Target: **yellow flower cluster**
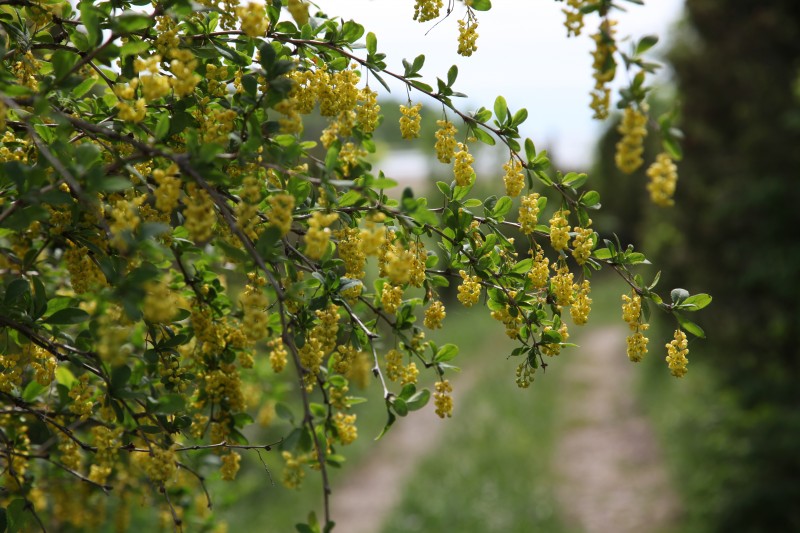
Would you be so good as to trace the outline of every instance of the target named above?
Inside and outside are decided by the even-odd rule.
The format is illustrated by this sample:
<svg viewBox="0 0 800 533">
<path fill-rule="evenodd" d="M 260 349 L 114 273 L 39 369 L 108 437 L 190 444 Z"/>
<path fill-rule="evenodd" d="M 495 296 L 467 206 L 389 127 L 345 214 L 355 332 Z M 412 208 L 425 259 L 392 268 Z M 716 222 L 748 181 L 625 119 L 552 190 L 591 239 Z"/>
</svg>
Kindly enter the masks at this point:
<svg viewBox="0 0 800 533">
<path fill-rule="evenodd" d="M 634 333 L 628 336 L 626 340 L 627 346 L 627 354 L 630 360 L 634 362 L 639 362 L 648 351 L 647 346 L 649 339 L 642 334 L 650 326 L 646 323 L 641 322 L 641 297 L 633 291 L 632 296 L 622 295 L 623 304 L 622 307 L 622 317 L 629 327 Z"/>
<path fill-rule="evenodd" d="M 443 163 L 450 163 L 456 148 L 456 143 L 455 136 L 457 132 L 455 125 L 447 120 L 443 119 L 436 122 L 439 127 L 435 134 L 436 141 L 435 144 L 435 149 L 438 160 Z"/>
<path fill-rule="evenodd" d="M 519 334 L 521 323 L 522 325 L 522 317 L 518 312 L 516 315 L 512 315 L 510 311 L 511 305 L 506 303 L 506 306 L 499 310 L 493 311 L 490 313 L 491 317 L 503 323 L 506 330 L 505 332 L 508 337 L 515 340 Z M 517 293 L 514 291 L 510 291 L 509 295 L 513 298 Z"/>
<path fill-rule="evenodd" d="M 480 278 L 477 275 L 469 276 L 465 270 L 460 270 L 459 273 L 463 280 L 461 284 L 458 288 L 458 292 L 457 299 L 466 307 L 470 307 L 478 302 L 481 290 Z"/>
<path fill-rule="evenodd" d="M 412 106 L 408 106 L 400 105 L 400 110 L 402 115 L 399 120 L 401 135 L 403 139 L 411 140 L 419 137 L 420 132 L 421 118 L 419 112 L 422 106 L 423 105 L 419 103 Z"/>
<path fill-rule="evenodd" d="M 192 239 L 197 242 L 203 242 L 208 241 L 211 237 L 214 224 L 216 220 L 216 216 L 213 199 L 205 190 L 193 183 L 189 183 L 186 188 L 187 197 L 185 201 L 185 209 L 183 210 L 184 224 Z"/>
<path fill-rule="evenodd" d="M 526 362 L 522 362 L 524 363 L 519 364 L 515 372 L 516 376 L 515 381 L 518 387 L 524 389 L 529 387 L 534 380 L 535 374 L 536 369 L 531 366 Z"/>
<path fill-rule="evenodd" d="M 286 367 L 288 354 L 281 337 L 275 337 L 267 342 L 267 346 L 269 350 L 269 359 L 272 370 L 276 373 L 280 373 Z"/>
<path fill-rule="evenodd" d="M 441 418 L 450 417 L 452 416 L 453 406 L 453 401 L 451 395 L 453 389 L 448 380 L 442 380 L 435 383 L 434 402 L 436 414 Z"/>
<path fill-rule="evenodd" d="M 287 488 L 292 489 L 296 489 L 300 487 L 305 476 L 305 472 L 302 467 L 301 457 L 296 457 L 289 451 L 282 451 L 282 457 L 285 463 L 281 478 L 282 484 Z"/>
<path fill-rule="evenodd" d="M 234 481 L 240 468 L 241 455 L 234 451 L 231 451 L 221 457 L 221 466 L 220 471 L 222 480 L 227 481 Z"/>
<path fill-rule="evenodd" d="M 0 364 L 4 368 L 0 375 L 0 391 L 7 393 L 11 393 L 16 388 L 20 386 L 22 382 L 22 374 L 24 366 L 22 359 L 22 354 L 16 352 L 12 353 L 0 353 Z"/>
<path fill-rule="evenodd" d="M 278 228 L 283 236 L 287 235 L 291 228 L 292 220 L 292 214 L 295 204 L 295 199 L 293 195 L 285 193 L 276 193 L 269 197 L 268 202 L 270 206 L 269 216 L 269 225 Z"/>
<path fill-rule="evenodd" d="M 100 269 L 92 259 L 87 248 L 75 246 L 71 242 L 69 247 L 64 253 L 63 258 L 67 269 L 70 275 L 70 279 L 72 287 L 76 294 L 82 294 L 88 291 L 106 285 L 106 278 Z"/>
<path fill-rule="evenodd" d="M 313 260 L 319 260 L 327 250 L 330 238 L 331 231 L 328 227 L 339 218 L 337 213 L 324 213 L 320 211 L 316 211 L 312 215 L 308 222 L 308 229 L 304 238 L 305 244 L 305 252 L 308 257 Z"/>
<path fill-rule="evenodd" d="M 411 256 L 410 262 L 408 282 L 415 287 L 422 287 L 425 280 L 425 275 L 426 261 L 428 257 L 427 252 L 422 241 L 412 241 L 409 245 L 409 249 L 408 251 Z"/>
<path fill-rule="evenodd" d="M 92 412 L 94 405 L 92 398 L 92 391 L 89 386 L 89 376 L 85 373 L 75 383 L 70 390 L 68 394 L 72 401 L 69 405 L 69 410 L 74 414 L 80 417 L 81 420 L 86 420 Z"/>
<path fill-rule="evenodd" d="M 385 242 L 386 236 L 385 229 L 376 225 L 386 217 L 382 212 L 375 215 L 368 217 L 365 223 L 365 227 L 360 230 L 360 244 L 362 252 L 368 256 L 373 256 L 378 255 Z"/>
<path fill-rule="evenodd" d="M 202 78 L 194 72 L 197 65 L 197 61 L 191 51 L 183 49 L 171 49 L 169 53 L 171 58 L 170 69 L 174 76 L 171 80 L 172 85 L 175 95 L 180 98 L 191 94 Z"/>
<path fill-rule="evenodd" d="M 167 95 L 170 90 L 170 79 L 160 74 L 159 69 L 159 65 L 162 59 L 160 55 L 156 54 L 144 59 L 138 57 L 134 62 L 134 71 L 139 74 L 139 79 L 142 89 L 142 94 L 146 102 L 151 102 Z M 143 73 L 148 75 L 142 76 Z"/>
<path fill-rule="evenodd" d="M 309 22 L 309 4 L 301 0 L 288 0 L 287 8 L 293 18 L 299 27 L 301 27 Z"/>
<path fill-rule="evenodd" d="M 161 212 L 169 214 L 177 207 L 180 196 L 181 188 L 181 181 L 178 175 L 178 167 L 175 163 L 171 163 L 167 169 L 155 169 L 152 174 L 157 186 L 154 192 L 156 208 Z"/>
<path fill-rule="evenodd" d="M 265 7 L 262 3 L 248 2 L 247 6 L 241 6 L 236 8 L 236 15 L 241 21 L 241 28 L 244 33 L 250 37 L 255 38 L 264 36 L 269 26 L 269 19 L 266 15 Z"/>
<path fill-rule="evenodd" d="M 550 357 L 556 356 L 560 354 L 562 347 L 560 343 L 555 343 L 551 344 L 545 344 L 541 345 L 541 349 L 542 353 Z M 569 332 L 566 324 L 562 323 L 557 332 L 561 335 L 561 343 L 565 343 L 569 338 Z M 545 326 L 542 331 L 544 332 L 553 330 L 552 326 Z"/>
<path fill-rule="evenodd" d="M 119 109 L 118 118 L 123 121 L 134 123 L 142 122 L 146 115 L 146 102 L 144 98 L 140 98 L 135 101 L 133 105 L 124 100 L 133 100 L 135 97 L 135 93 L 139 83 L 139 78 L 133 78 L 129 83 L 116 85 L 114 89 L 115 93 L 120 99 L 115 106 Z"/>
<path fill-rule="evenodd" d="M 644 139 L 647 134 L 647 106 L 643 103 L 640 110 L 631 106 L 624 108 L 623 117 L 618 127 L 618 132 L 623 136 L 616 145 L 615 162 L 616 166 L 624 173 L 629 174 L 638 169 L 643 164 L 642 154 L 644 150 Z"/>
<path fill-rule="evenodd" d="M 476 41 L 479 34 L 477 33 L 478 21 L 476 20 L 468 20 L 470 21 L 458 20 L 459 30 L 457 53 L 462 56 L 469 57 L 477 50 Z"/>
<path fill-rule="evenodd" d="M 616 63 L 613 56 L 617 49 L 614 37 L 616 21 L 604 18 L 597 33 L 591 36 L 596 46 L 593 52 L 593 76 L 595 80 L 595 86 L 590 94 L 592 99 L 590 106 L 594 112 L 593 118 L 604 119 L 608 116 L 610 104 L 610 90 L 607 85 L 614 79 L 616 70 Z"/>
<path fill-rule="evenodd" d="M 242 181 L 242 188 L 239 194 L 241 200 L 236 206 L 236 218 L 237 226 L 249 237 L 254 240 L 258 238 L 257 226 L 260 221 L 258 214 L 258 205 L 260 202 L 262 194 L 261 185 L 262 182 L 256 175 L 250 174 L 245 177 Z"/>
<path fill-rule="evenodd" d="M 245 286 L 245 289 L 240 298 L 240 302 L 243 314 L 242 323 L 242 327 L 246 337 L 249 341 L 254 342 L 263 339 L 267 334 L 268 321 L 269 321 L 267 309 L 268 304 L 268 300 L 263 288 L 265 282 L 264 278 L 252 273 L 248 275 L 250 283 Z"/>
<path fill-rule="evenodd" d="M 196 114 L 202 134 L 202 141 L 208 143 L 227 144 L 230 133 L 234 130 L 235 126 L 234 121 L 238 115 L 233 109 L 215 108 L 210 110 L 201 108 Z"/>
<path fill-rule="evenodd" d="M 357 349 L 351 345 L 338 345 L 333 355 L 333 370 L 339 374 L 346 375 L 350 370 L 357 356 Z"/>
<path fill-rule="evenodd" d="M 589 259 L 593 245 L 592 235 L 594 233 L 592 229 L 588 227 L 591 223 L 591 219 L 587 221 L 587 227 L 579 227 L 575 228 L 575 235 L 572 242 L 572 254 L 578 264 L 583 265 Z"/>
<path fill-rule="evenodd" d="M 441 9 L 443 6 L 443 0 L 415 0 L 414 13 L 413 20 L 419 21 L 420 23 L 432 20 L 438 17 Z"/>
<path fill-rule="evenodd" d="M 666 345 L 668 352 L 666 359 L 667 363 L 672 375 L 676 377 L 683 377 L 687 372 L 688 358 L 687 360 L 688 351 L 688 341 L 685 334 L 682 330 L 678 329 L 674 331 L 674 339 Z"/>
<path fill-rule="evenodd" d="M 58 365 L 57 361 L 54 355 L 45 349 L 30 343 L 29 348 L 31 357 L 30 364 L 34 371 L 34 378 L 36 382 L 43 386 L 48 386 L 55 378 L 55 371 Z M 4 356 L 0 356 L 0 364 L 4 364 L 1 361 Z"/>
<path fill-rule="evenodd" d="M 572 287 L 576 292 L 575 298 L 570 309 L 570 313 L 574 324 L 579 325 L 587 324 L 589 312 L 590 314 L 592 300 L 589 296 L 590 290 L 590 281 L 585 279 L 580 286 L 576 284 Z"/>
<path fill-rule="evenodd" d="M 524 187 L 525 179 L 522 170 L 522 163 L 518 160 L 512 158 L 505 164 L 503 166 L 505 173 L 503 178 L 506 191 L 506 194 L 511 197 L 515 197 L 518 196 Z"/>
<path fill-rule="evenodd" d="M 440 302 L 442 301 L 434 300 L 425 312 L 423 324 L 430 329 L 438 329 L 442 327 L 442 322 L 446 316 L 445 306 Z"/>
<path fill-rule="evenodd" d="M 373 91 L 367 86 L 359 91 L 359 101 L 361 102 L 356 109 L 356 120 L 360 128 L 363 133 L 371 133 L 376 129 L 380 116 L 381 107 L 377 102 L 377 92 Z"/>
<path fill-rule="evenodd" d="M 317 95 L 320 107 L 320 114 L 323 116 L 336 116 L 345 111 L 352 111 L 356 106 L 359 94 L 359 90 L 356 86 L 360 78 L 359 71 L 352 69 L 346 69 L 332 74 L 322 71 L 322 82 L 316 85 Z"/>
<path fill-rule="evenodd" d="M 667 153 L 660 153 L 647 170 L 647 174 L 650 179 L 647 188 L 650 193 L 651 199 L 655 204 L 665 208 L 674 205 L 673 196 L 676 188 L 676 184 L 678 177 L 677 172 L 677 168 Z"/>
<path fill-rule="evenodd" d="M 167 280 L 161 279 L 161 280 L 148 282 L 145 286 L 146 294 L 142 303 L 142 309 L 145 320 L 152 324 L 167 324 L 171 322 L 177 310 L 177 298 L 174 292 L 170 288 Z"/>
<path fill-rule="evenodd" d="M 538 224 L 538 215 L 540 210 L 538 205 L 539 195 L 538 193 L 533 193 L 528 195 L 522 196 L 519 211 L 518 219 L 522 233 L 526 235 L 530 235 L 534 233 L 536 225 Z"/>
<path fill-rule="evenodd" d="M 357 428 L 355 424 L 356 418 L 355 414 L 346 415 L 341 412 L 337 412 L 333 418 L 333 422 L 336 429 L 336 434 L 340 442 L 344 445 L 352 444 L 357 438 Z"/>
<path fill-rule="evenodd" d="M 567 30 L 567 36 L 579 36 L 584 25 L 582 9 L 587 0 L 566 0 L 567 7 L 562 9 L 562 12 L 567 16 L 564 24 Z"/>
<path fill-rule="evenodd" d="M 89 478 L 92 481 L 99 484 L 105 484 L 112 471 L 113 464 L 118 454 L 119 446 L 119 441 L 123 431 L 123 428 L 110 429 L 104 426 L 96 426 L 91 429 L 91 433 L 93 437 L 93 443 L 96 448 L 93 463 L 90 467 Z"/>
<path fill-rule="evenodd" d="M 455 154 L 455 159 L 453 171 L 456 184 L 460 186 L 468 186 L 472 180 L 475 173 L 474 172 L 472 166 L 474 162 L 474 156 L 469 153 L 467 145 L 459 142 L 457 145 L 458 150 Z"/>
<path fill-rule="evenodd" d="M 401 376 L 403 369 L 402 361 L 403 357 L 402 353 L 396 349 L 392 349 L 385 355 L 386 365 L 386 377 L 393 382 L 398 380 Z"/>
<path fill-rule="evenodd" d="M 397 310 L 402 302 L 403 290 L 401 286 L 394 286 L 388 282 L 383 285 L 381 296 L 381 303 L 385 311 L 390 314 L 394 314 Z"/>
<path fill-rule="evenodd" d="M 157 36 L 155 42 L 156 49 L 162 54 L 167 54 L 169 50 L 177 48 L 180 44 L 180 40 L 178 36 L 178 29 L 173 19 L 169 15 L 155 16 L 156 23 L 155 27 Z"/>
<path fill-rule="evenodd" d="M 343 143 L 339 153 L 339 163 L 342 169 L 342 173 L 344 177 L 349 177 L 351 169 L 355 168 L 358 164 L 360 159 L 367 155 L 367 152 L 354 143 L 352 142 Z"/>
<path fill-rule="evenodd" d="M 154 483 L 160 486 L 175 478 L 177 471 L 177 459 L 174 445 L 168 448 L 152 447 L 150 454 L 143 460 L 143 466 L 146 473 Z"/>
<path fill-rule="evenodd" d="M 549 259 L 544 256 L 544 251 L 541 246 L 537 244 L 536 247 L 536 253 L 534 257 L 531 269 L 528 273 L 528 277 L 535 289 L 543 288 L 547 286 L 549 278 Z"/>
<path fill-rule="evenodd" d="M 363 251 L 361 244 L 361 231 L 357 228 L 344 228 L 335 232 L 334 235 L 339 239 L 338 248 L 339 257 L 344 261 L 345 267 L 345 277 L 353 279 L 362 279 L 365 275 L 364 267 L 366 262 L 366 256 Z"/>
<path fill-rule="evenodd" d="M 555 212 L 550 220 L 550 239 L 553 250 L 560 251 L 566 248 L 569 241 L 569 235 L 570 227 L 567 218 L 571 211 L 561 209 Z"/>
<path fill-rule="evenodd" d="M 553 264 L 552 268 L 556 274 L 551 279 L 553 289 L 556 299 L 556 303 L 561 306 L 566 306 L 571 304 L 573 299 L 573 293 L 572 291 L 574 275 L 569 270 L 565 262 L 559 264 Z"/>
</svg>

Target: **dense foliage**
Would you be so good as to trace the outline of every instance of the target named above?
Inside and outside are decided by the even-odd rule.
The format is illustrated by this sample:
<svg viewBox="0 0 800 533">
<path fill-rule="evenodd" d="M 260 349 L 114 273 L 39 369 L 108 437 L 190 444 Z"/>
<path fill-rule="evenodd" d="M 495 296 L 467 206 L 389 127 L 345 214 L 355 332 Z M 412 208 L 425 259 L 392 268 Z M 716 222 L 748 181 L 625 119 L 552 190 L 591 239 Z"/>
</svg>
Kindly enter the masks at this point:
<svg viewBox="0 0 800 533">
<path fill-rule="evenodd" d="M 280 453 L 286 462 L 280 478 L 287 487 L 298 487 L 309 469 L 319 470 L 324 498 L 324 529 L 332 529 L 327 468 L 342 463 L 341 449 L 358 437 L 351 386 L 375 379 L 382 390 L 390 428 L 395 420 L 432 402 L 442 419 L 453 413 L 450 377 L 458 347 L 426 340 L 424 331 L 442 327 L 447 313 L 439 291 L 453 283 L 462 305 L 490 313 L 519 346 L 496 362 L 514 358 L 517 385 L 528 388 L 536 373 L 570 344 L 566 314 L 576 326 L 589 320 L 591 272 L 606 267 L 617 271 L 632 288 L 624 297 L 623 318 L 630 326 L 627 355 L 636 362 L 648 352 L 647 325 L 651 305 L 672 314 L 680 326 L 666 347 L 668 368 L 678 378 L 686 373 L 688 334 L 704 334 L 686 315 L 709 304 L 709 296 L 675 289 L 666 301 L 629 268 L 646 261 L 644 255 L 594 232 L 589 214 L 600 207 L 599 193 L 585 188 L 586 174 L 551 172 L 547 155 L 518 134 L 528 112 L 509 110 L 504 98 L 468 114 L 455 107 L 457 66 L 430 85 L 422 81 L 424 54 L 405 62 L 402 74 L 388 71 L 376 37 L 355 22 L 332 18 L 299 0 L 242 5 L 225 0 L 166 1 L 69 2 L 0 0 L 3 62 L 0 72 L 0 224 L 0 267 L 3 271 L 0 317 L 0 458 L 5 483 L 0 516 L 11 531 L 25 522 L 56 530 L 96 528 L 112 519 L 124 531 L 133 498 L 152 499 L 177 528 L 191 520 L 194 529 L 214 528 L 205 476 L 235 479 L 243 453 Z M 648 169 L 650 197 L 659 205 L 671 205 L 677 177 L 673 160 L 681 155 L 669 115 L 648 125 L 645 77 L 657 67 L 642 56 L 657 40 L 646 36 L 623 55 L 617 48 L 610 0 L 566 2 L 568 33 L 580 34 L 584 17 L 599 15 L 591 106 L 599 119 L 609 115 L 610 84 L 620 63 L 632 74 L 618 102 L 625 113 L 616 163 L 627 172 L 642 166 L 641 143 L 650 128 L 661 135 L 663 150 Z M 408 189 L 392 197 L 385 192 L 398 185 L 388 176 L 371 172 L 372 134 L 382 124 L 377 95 L 387 76 L 404 83 L 409 96 L 398 125 L 404 139 L 419 137 L 421 97 L 440 102 L 435 148 L 438 161 L 453 168 L 453 182 L 436 184 L 444 206 L 437 209 Z M 491 8 L 489 0 L 472 0 L 465 5 L 417 0 L 413 17 L 421 21 L 445 18 L 459 9 L 457 50 L 466 57 L 477 49 L 477 13 Z M 472 142 L 507 146 L 502 195 L 475 199 Z M 276 415 L 291 421 L 294 428 L 275 443 L 248 443 L 254 422 L 267 426 Z M 319 139 L 305 136 L 303 118 L 316 111 L 329 122 Z M 506 219 L 518 197 L 519 220 Z M 459 138 L 454 121 L 463 121 L 466 134 Z M 313 517 L 302 531 L 320 528 Z"/>
<path fill-rule="evenodd" d="M 678 428 L 687 435 L 705 434 L 705 439 L 688 438 L 684 445 L 687 457 L 681 477 L 689 489 L 689 509 L 704 531 L 788 531 L 800 529 L 800 511 L 796 504 L 800 495 L 800 409 L 800 351 L 800 306 L 797 267 L 800 263 L 800 242 L 795 233 L 800 190 L 796 183 L 800 154 L 795 148 L 800 142 L 800 4 L 790 0 L 753 3 L 738 1 L 687 0 L 687 22 L 669 56 L 675 70 L 682 107 L 686 152 L 676 202 L 693 216 L 682 217 L 666 212 L 663 220 L 678 230 L 648 238 L 670 244 L 657 254 L 659 264 L 668 265 L 669 281 L 677 279 L 712 290 L 716 308 L 707 325 L 715 342 L 696 345 L 697 360 L 708 360 L 710 372 L 719 382 L 700 409 L 685 412 Z"/>
</svg>

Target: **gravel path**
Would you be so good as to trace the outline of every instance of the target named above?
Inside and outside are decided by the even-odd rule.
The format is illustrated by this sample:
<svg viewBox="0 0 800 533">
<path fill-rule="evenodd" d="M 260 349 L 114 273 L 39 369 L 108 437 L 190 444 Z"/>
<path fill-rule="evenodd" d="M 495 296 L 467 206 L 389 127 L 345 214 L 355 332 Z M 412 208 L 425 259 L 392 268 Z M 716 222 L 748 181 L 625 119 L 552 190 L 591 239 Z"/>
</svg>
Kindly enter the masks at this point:
<svg viewBox="0 0 800 533">
<path fill-rule="evenodd" d="M 564 400 L 562 414 L 563 431 L 556 446 L 557 496 L 561 507 L 571 525 L 585 532 L 643 533 L 665 531 L 675 526 L 678 510 L 677 498 L 670 485 L 661 454 L 650 425 L 643 415 L 633 393 L 633 378 L 637 368 L 627 360 L 625 353 L 625 329 L 616 327 L 588 329 L 579 341 L 581 347 L 561 356 L 577 358 L 565 370 L 564 389 L 568 396 Z"/>
</svg>

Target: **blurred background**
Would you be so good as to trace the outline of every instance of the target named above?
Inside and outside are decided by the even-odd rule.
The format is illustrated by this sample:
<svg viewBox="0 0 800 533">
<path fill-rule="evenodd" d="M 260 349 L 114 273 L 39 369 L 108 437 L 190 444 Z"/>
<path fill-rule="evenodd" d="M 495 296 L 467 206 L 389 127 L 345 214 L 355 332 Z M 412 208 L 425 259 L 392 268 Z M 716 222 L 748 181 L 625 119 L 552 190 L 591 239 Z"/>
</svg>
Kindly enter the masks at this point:
<svg viewBox="0 0 800 533">
<path fill-rule="evenodd" d="M 456 302 L 448 308 L 444 340 L 460 343 L 465 373 L 452 379 L 456 393 L 454 419 L 439 421 L 430 408 L 401 421 L 382 441 L 372 442 L 384 423 L 380 397 L 366 390 L 372 402 L 359 412 L 359 441 L 346 451 L 348 464 L 334 476 L 334 517 L 343 532 L 461 532 L 596 531 L 724 532 L 800 531 L 800 97 L 800 3 L 795 0 L 652 0 L 619 14 L 619 34 L 663 36 L 654 52 L 665 65 L 649 104 L 654 111 L 678 102 L 684 149 L 674 207 L 663 209 L 649 203 L 644 168 L 629 176 L 615 170 L 616 119 L 593 123 L 589 108 L 591 48 L 587 35 L 566 40 L 561 4 L 550 1 L 500 2 L 480 17 L 478 51 L 471 59 L 455 56 L 458 12 L 436 27 L 412 21 L 413 3 L 393 0 L 346 0 L 318 3 L 324 11 L 355 19 L 378 36 L 378 49 L 387 53 L 389 68 L 401 72 L 400 60 L 428 50 L 424 79 L 443 77 L 454 62 L 461 71 L 455 88 L 469 95 L 461 109 L 489 108 L 500 93 L 513 111 L 525 106 L 531 114 L 523 134 L 551 152 L 556 169 L 589 171 L 588 186 L 601 192 L 603 208 L 594 223 L 599 232 L 635 244 L 656 266 L 641 269 L 646 280 L 662 270 L 661 293 L 676 287 L 712 294 L 714 302 L 699 318 L 708 340 L 691 340 L 689 374 L 681 380 L 670 377 L 662 351 L 676 325 L 654 316 L 648 357 L 637 367 L 626 360 L 619 298 L 626 286 L 613 278 L 593 279 L 595 301 L 590 322 L 575 338 L 580 347 L 565 351 L 528 390 L 517 390 L 502 327 L 479 313 L 461 313 Z M 291 531 L 299 513 L 320 508 L 318 480 L 309 475 L 301 492 L 290 491 L 279 484 L 281 461 L 265 456 L 267 472 L 256 457 L 249 457 L 240 483 L 215 487 L 220 512 L 234 531 Z M 398 104 L 407 102 L 401 87 L 381 96 L 386 126 L 378 130 L 375 166 L 393 178 L 422 188 L 449 177 L 449 168 L 435 163 L 432 154 L 409 150 L 397 131 Z M 481 197 L 498 193 L 506 153 L 489 148 L 475 155 Z M 432 148 L 437 107 L 423 109 L 423 136 Z M 661 149 L 651 134 L 645 161 L 651 161 Z M 597 22 L 587 18 L 586 34 Z"/>
</svg>

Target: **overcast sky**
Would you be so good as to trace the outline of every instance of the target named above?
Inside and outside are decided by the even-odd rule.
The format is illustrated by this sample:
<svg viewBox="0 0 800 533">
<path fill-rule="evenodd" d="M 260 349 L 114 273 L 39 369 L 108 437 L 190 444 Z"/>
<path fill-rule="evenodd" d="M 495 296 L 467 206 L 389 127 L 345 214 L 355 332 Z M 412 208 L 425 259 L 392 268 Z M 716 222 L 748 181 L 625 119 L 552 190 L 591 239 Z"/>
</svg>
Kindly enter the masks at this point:
<svg viewBox="0 0 800 533">
<path fill-rule="evenodd" d="M 445 78 L 450 65 L 457 64 L 460 72 L 455 89 L 470 96 L 460 107 L 472 110 L 483 105 L 491 110 L 496 95 L 503 94 L 512 110 L 526 107 L 530 115 L 521 133 L 532 138 L 538 147 L 552 146 L 561 163 L 568 166 L 586 164 L 591 160 L 593 147 L 602 130 L 600 124 L 592 120 L 588 93 L 592 86 L 590 53 L 593 47 L 588 36 L 597 25 L 597 16 L 587 16 L 584 32 L 577 38 L 567 39 L 561 11 L 564 4 L 550 0 L 494 0 L 492 10 L 479 13 L 478 50 L 469 59 L 457 55 L 457 20 L 464 15 L 465 7 L 458 1 L 452 15 L 434 28 L 434 21 L 422 24 L 412 20 L 414 0 L 317 0 L 317 4 L 328 14 L 356 20 L 378 36 L 378 50 L 387 54 L 388 69 L 402 73 L 401 59 L 412 59 L 422 52 L 427 56 L 422 79 L 435 87 L 435 77 Z M 649 34 L 665 35 L 682 13 L 683 0 L 645 0 L 644 7 L 619 1 L 630 8 L 617 14 L 619 36 L 631 35 L 636 38 Z M 405 99 L 404 89 L 392 86 L 393 97 Z M 663 50 L 662 41 L 653 51 L 657 53 Z M 624 78 L 625 72 L 619 68 L 618 77 Z M 371 83 L 373 89 L 382 90 L 378 84 Z"/>
</svg>

